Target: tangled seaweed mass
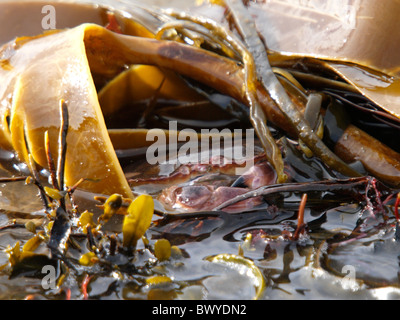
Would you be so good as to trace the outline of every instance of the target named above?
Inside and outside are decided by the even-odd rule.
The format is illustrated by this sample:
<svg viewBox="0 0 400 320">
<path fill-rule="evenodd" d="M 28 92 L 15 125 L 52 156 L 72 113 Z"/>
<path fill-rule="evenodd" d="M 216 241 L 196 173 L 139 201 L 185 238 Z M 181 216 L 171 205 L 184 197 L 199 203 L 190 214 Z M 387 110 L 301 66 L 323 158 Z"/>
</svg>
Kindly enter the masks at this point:
<svg viewBox="0 0 400 320">
<path fill-rule="evenodd" d="M 56 27 L 43 31 L 43 2 L 0 2 L 0 20 L 3 27 L 0 32 L 0 159 L 1 163 L 0 232 L 0 273 L 1 299 L 197 299 L 388 298 L 399 297 L 399 261 L 400 149 L 396 137 L 400 127 L 398 35 L 387 36 L 386 26 L 397 21 L 400 5 L 392 0 L 385 6 L 369 0 L 329 2 L 211 0 L 202 2 L 184 12 L 146 7 L 122 2 L 110 6 L 57 2 L 50 6 L 57 14 Z M 366 17 L 382 22 L 373 30 Z M 29 11 L 34 13 L 23 21 L 19 17 Z"/>
</svg>

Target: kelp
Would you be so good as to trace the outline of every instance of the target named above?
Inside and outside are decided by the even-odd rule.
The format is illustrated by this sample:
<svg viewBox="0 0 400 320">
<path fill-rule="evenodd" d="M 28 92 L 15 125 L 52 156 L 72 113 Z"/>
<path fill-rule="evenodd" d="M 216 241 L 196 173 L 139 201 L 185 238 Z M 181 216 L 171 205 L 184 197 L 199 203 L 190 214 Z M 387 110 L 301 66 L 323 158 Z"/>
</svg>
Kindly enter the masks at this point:
<svg viewBox="0 0 400 320">
<path fill-rule="evenodd" d="M 221 50 L 230 57 L 237 55 L 239 56 L 244 68 L 244 96 L 250 109 L 250 120 L 264 149 L 266 156 L 277 172 L 277 181 L 282 182 L 288 178 L 284 172 L 282 156 L 279 149 L 266 124 L 266 117 L 257 99 L 255 83 L 256 75 L 255 64 L 252 53 L 244 46 L 240 42 L 236 40 L 234 36 L 210 20 L 191 17 L 187 17 L 182 14 L 174 15 L 181 19 L 195 22 L 197 25 L 202 26 L 207 30 L 211 31 L 212 35 L 211 39 L 219 40 L 221 44 Z M 163 34 L 165 30 L 172 26 L 170 24 L 160 29 L 157 34 L 158 39 Z M 185 30 L 190 28 L 191 24 L 181 23 L 181 28 Z M 173 23 L 172 27 L 177 27 Z M 224 40 L 228 44 L 223 44 Z"/>
<path fill-rule="evenodd" d="M 398 88 L 398 63 L 396 33 L 387 34 L 387 27 L 396 23 L 394 18 L 399 9 L 399 5 L 392 2 L 386 6 L 366 0 L 353 2 L 350 6 L 343 5 L 346 1 L 318 1 L 299 5 L 297 1 L 271 1 L 267 4 L 263 3 L 249 2 L 247 10 L 252 14 L 258 31 L 266 41 L 271 59 L 276 55 L 277 60 L 270 64 L 277 66 L 285 64 L 284 60 L 291 60 L 297 68 L 289 67 L 292 74 L 301 82 L 310 84 L 308 77 L 316 76 L 329 70 L 330 76 L 313 80 L 312 88 L 334 88 L 337 84 L 343 90 L 350 92 L 356 92 L 370 101 L 375 111 L 385 114 L 384 118 L 399 119 Z M 328 78 L 335 78 L 340 81 L 326 83 Z M 374 19 L 374 25 L 370 23 L 370 19 Z"/>
<path fill-rule="evenodd" d="M 9 85 L 3 87 L 2 96 L 8 96 L 13 89 L 15 97 L 3 105 L 5 119 L 11 114 L 10 125 L 3 123 L 2 147 L 16 150 L 21 161 L 27 161 L 28 153 L 32 153 L 33 161 L 46 168 L 46 158 L 43 150 L 44 132 L 48 132 L 49 143 L 53 150 L 56 145 L 54 132 L 58 130 L 58 120 L 54 113 L 44 116 L 30 109 L 30 105 L 40 105 L 42 111 L 53 109 L 58 105 L 60 100 L 66 100 L 71 117 L 67 144 L 74 145 L 74 152 L 66 155 L 65 183 L 70 186 L 84 176 L 86 181 L 81 184 L 82 188 L 95 192 L 108 194 L 118 192 L 130 198 L 131 193 L 121 170 L 105 126 L 86 58 L 86 53 L 89 60 L 91 73 L 104 75 L 104 70 L 114 76 L 126 63 L 147 62 L 149 58 L 156 63 L 162 53 L 158 50 L 165 51 L 165 65 L 176 58 L 168 56 L 170 44 L 139 38 L 125 37 L 132 40 L 130 49 L 120 42 L 121 49 L 129 56 L 112 57 L 118 52 L 106 52 L 102 49 L 103 41 L 118 41 L 108 46 L 113 47 L 121 40 L 117 40 L 116 35 L 98 26 L 92 25 L 84 25 L 77 28 L 48 35 L 27 41 L 20 49 L 12 52 L 8 58 L 11 64 L 23 57 L 22 62 L 11 71 L 2 70 Z M 43 67 L 39 61 L 32 63 L 29 57 L 35 60 L 36 56 L 31 46 L 51 54 L 43 58 L 43 63 L 50 63 L 49 70 L 46 74 L 47 78 L 42 81 L 51 83 L 49 92 L 39 92 L 40 87 L 27 84 L 23 86 L 30 89 L 21 90 L 22 81 L 32 81 Z M 144 55 L 132 49 L 134 47 L 146 51 L 145 46 L 133 42 L 145 42 L 154 56 Z M 67 59 L 57 63 L 58 59 L 66 55 L 78 57 L 74 59 Z M 30 114 L 36 114 L 35 118 L 26 119 L 26 111 Z M 102 65 L 105 60 L 113 61 L 114 67 L 108 61 L 105 69 Z M 29 64 L 33 65 L 28 70 L 22 71 Z M 62 85 L 67 81 L 72 88 Z M 70 163 L 79 163 L 73 169 Z M 53 42 L 46 37 L 54 37 Z M 86 50 L 84 44 L 91 48 Z M 189 48 L 182 47 L 186 50 L 193 51 Z M 82 74 L 75 73 L 78 69 Z M 61 97 L 60 86 L 63 88 Z M 185 68 L 184 63 L 179 68 Z M 41 98 L 38 102 L 34 98 Z M 59 85 L 53 84 L 54 80 Z M 106 108 L 103 112 L 107 114 Z"/>
<path fill-rule="evenodd" d="M 204 82 L 208 85 L 243 102 L 249 102 L 242 87 L 244 70 L 233 61 L 208 51 L 169 41 L 161 41 L 116 34 L 95 25 L 83 25 L 74 29 L 49 33 L 35 38 L 24 38 L 23 45 L 12 48 L 12 44 L 4 45 L 2 52 L 2 60 L 12 66 L 17 61 L 15 67 L 0 70 L 6 76 L 6 82 L 10 85 L 3 87 L 2 98 L 13 96 L 12 101 L 6 99 L 3 105 L 2 147 L 17 152 L 21 161 L 27 161 L 28 149 L 35 162 L 41 166 L 46 167 L 43 151 L 43 132 L 48 131 L 50 144 L 54 150 L 56 145 L 54 132 L 58 130 L 52 115 L 44 116 L 27 106 L 33 103 L 32 96 L 40 99 L 34 105 L 48 106 L 40 111 L 56 107 L 63 98 L 66 102 L 72 116 L 68 143 L 75 146 L 73 155 L 69 153 L 66 158 L 66 183 L 71 186 L 84 176 L 85 181 L 79 187 L 95 192 L 110 194 L 117 192 L 128 197 L 132 196 L 119 164 L 102 115 L 112 113 L 114 109 L 100 108 L 94 85 L 100 79 L 111 79 L 120 73 L 126 65 L 137 64 L 152 64 L 174 71 L 198 81 Z M 33 53 L 33 47 L 38 51 L 47 52 L 45 64 L 49 64 L 48 71 L 48 83 L 60 83 L 69 82 L 69 86 L 63 87 L 64 95 L 54 92 L 51 98 L 51 90 L 47 93 L 39 92 L 39 87 L 31 84 L 33 78 L 39 75 L 42 68 Z M 258 100 L 268 119 L 291 133 L 296 132 L 263 89 L 256 80 L 255 85 Z M 65 61 L 55 64 L 64 56 L 70 56 Z M 31 116 L 28 120 L 25 114 L 29 108 Z M 76 70 L 82 71 L 82 76 L 77 76 Z M 27 64 L 32 66 L 22 73 Z M 80 163 L 72 168 L 70 163 Z M 80 78 L 78 90 L 76 79 Z M 23 86 L 29 90 L 19 90 Z M 74 48 L 73 53 L 66 50 Z M 10 118 L 10 126 L 6 120 Z M 111 49 L 104 50 L 105 46 Z M 191 63 L 196 59 L 196 64 Z M 388 166 L 393 167 L 389 162 Z M 77 56 L 75 60 L 71 58 Z"/>
<path fill-rule="evenodd" d="M 242 1 L 228 0 L 227 4 L 237 22 L 239 30 L 243 37 L 250 51 L 256 62 L 256 68 L 261 82 L 267 90 L 272 99 L 284 114 L 289 119 L 296 129 L 298 137 L 320 158 L 331 167 L 338 171 L 350 176 L 357 176 L 360 174 L 349 167 L 328 148 L 323 143 L 310 126 L 308 121 L 304 119 L 301 113 L 296 107 L 284 88 L 276 77 L 271 68 L 265 46 L 257 33 L 255 26 L 245 8 Z"/>
</svg>

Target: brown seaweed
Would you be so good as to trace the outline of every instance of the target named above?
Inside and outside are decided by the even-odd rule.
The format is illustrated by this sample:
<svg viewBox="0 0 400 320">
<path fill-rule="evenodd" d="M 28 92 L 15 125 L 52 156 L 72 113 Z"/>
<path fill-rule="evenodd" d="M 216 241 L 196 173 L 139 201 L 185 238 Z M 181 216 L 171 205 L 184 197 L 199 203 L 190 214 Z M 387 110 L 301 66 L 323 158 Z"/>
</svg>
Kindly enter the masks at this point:
<svg viewBox="0 0 400 320">
<path fill-rule="evenodd" d="M 69 55 L 63 48 L 69 39 L 74 37 L 78 48 L 71 56 L 78 56 L 84 64 L 84 58 L 89 59 L 85 71 L 89 83 L 91 76 L 87 74 L 88 67 L 94 80 L 110 80 L 121 72 L 127 64 L 151 64 L 172 70 L 180 74 L 204 83 L 245 103 L 249 102 L 242 84 L 245 77 L 245 70 L 233 60 L 200 48 L 192 47 L 172 41 L 162 41 L 112 33 L 95 25 L 85 25 L 73 29 L 50 33 L 38 37 L 19 39 L 13 44 L 24 43 L 12 49 L 12 42 L 2 48 L 2 61 L 7 61 L 12 67 L 14 58 L 35 44 L 43 51 L 53 51 L 45 49 L 49 39 L 60 39 L 61 45 L 54 40 L 51 45 L 64 54 Z M 74 184 L 83 177 L 87 180 L 81 184 L 82 188 L 102 193 L 112 193 L 117 190 L 129 197 L 131 195 L 120 168 L 101 114 L 112 111 L 105 109 L 100 109 L 92 86 L 89 105 L 95 106 L 95 125 L 100 136 L 93 136 L 93 131 L 87 127 L 88 134 L 84 139 L 102 144 L 106 151 L 100 158 L 96 146 L 91 150 L 87 150 L 88 143 L 84 142 L 85 148 L 78 143 L 74 155 L 76 159 L 67 157 L 66 174 L 66 183 L 70 185 Z M 24 99 L 28 99 L 29 91 L 25 90 L 23 96 L 19 93 L 21 86 L 38 90 L 29 86 L 30 77 L 40 70 L 33 65 L 19 80 L 8 80 L 12 85 L 1 95 L 6 96 L 11 88 L 15 88 L 14 92 L 19 94 L 14 97 L 12 108 L 9 101 L 5 100 L 6 107 L 3 111 L 3 131 L 2 146 L 10 150 L 16 150 L 21 161 L 26 161 L 28 148 L 36 162 L 41 166 L 46 167 L 45 156 L 41 152 L 44 139 L 43 132 L 38 135 L 32 129 L 37 126 L 34 121 L 25 117 L 19 110 L 23 110 Z M 251 85 L 255 87 L 256 97 L 268 120 L 282 128 L 289 134 L 297 136 L 299 132 L 294 127 L 291 121 L 303 117 L 291 117 L 290 121 L 284 116 L 271 98 L 271 94 L 257 81 L 253 80 Z M 345 68 L 333 63 L 319 60 L 320 66 L 337 72 L 352 83 L 348 75 L 351 66 Z M 40 117 L 48 122 L 42 129 L 49 132 L 50 145 L 54 148 L 57 144 L 54 140 L 54 121 L 47 117 Z M 67 101 L 73 117 L 71 127 L 74 127 L 74 121 L 81 115 L 94 114 L 88 109 L 84 111 L 81 105 L 79 113 L 75 112 L 77 106 Z M 0 72 L 10 75 L 19 74 L 18 70 L 23 69 L 23 65 L 4 69 Z M 97 159 L 98 165 L 85 166 L 91 159 L 80 161 L 87 156 Z M 363 155 L 362 160 L 368 168 L 374 166 L 369 157 Z M 382 163 L 395 170 L 396 165 L 382 158 Z M 82 172 L 76 165 L 72 171 L 68 163 L 82 163 Z M 79 133 L 70 131 L 70 143 L 74 146 L 73 137 Z M 67 97 L 58 96 L 52 103 L 53 107 L 57 105 L 59 100 Z M 97 168 L 110 166 L 107 170 L 100 174 Z M 11 136 L 9 131 L 6 119 L 10 119 Z M 103 159 L 107 165 L 102 166 L 98 159 Z M 367 144 L 372 145 L 374 140 L 369 138 Z M 277 61 L 275 57 L 270 64 L 275 65 Z M 392 178 L 389 183 L 396 183 L 396 178 Z M 358 156 L 345 161 L 355 161 Z M 227 55 L 237 58 L 236 53 Z M 331 157 L 325 161 L 333 166 L 330 162 Z M 89 172 L 88 168 L 93 168 L 93 173 Z M 104 51 L 106 47 L 114 49 Z M 37 96 L 36 91 L 30 93 Z M 79 132 L 81 136 L 83 126 Z M 83 42 L 76 41 L 81 38 Z M 384 174 L 383 179 L 387 180 Z"/>
</svg>

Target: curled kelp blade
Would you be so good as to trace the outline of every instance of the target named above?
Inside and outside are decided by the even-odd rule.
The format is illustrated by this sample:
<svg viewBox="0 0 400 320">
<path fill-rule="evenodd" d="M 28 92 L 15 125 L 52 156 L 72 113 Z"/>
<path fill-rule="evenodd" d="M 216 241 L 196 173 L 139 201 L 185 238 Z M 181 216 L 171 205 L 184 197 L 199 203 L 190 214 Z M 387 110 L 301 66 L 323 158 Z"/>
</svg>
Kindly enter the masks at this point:
<svg viewBox="0 0 400 320">
<path fill-rule="evenodd" d="M 351 1 L 343 0 L 301 2 L 294 0 L 280 1 L 272 0 L 267 3 L 255 2 L 250 2 L 248 10 L 254 15 L 258 31 L 263 35 L 269 50 L 277 52 L 289 57 L 305 57 L 316 58 L 323 62 L 325 68 L 330 68 L 351 84 L 360 92 L 392 115 L 400 119 L 400 104 L 398 98 L 400 94 L 399 73 L 400 59 L 398 55 L 400 32 L 388 32 L 388 29 L 397 31 L 399 23 L 400 5 L 394 1 L 390 1 L 384 5 L 379 2 L 368 0 Z"/>
<path fill-rule="evenodd" d="M 99 104 L 96 90 L 92 76 L 111 79 L 129 64 L 144 63 L 158 64 L 167 67 L 177 59 L 176 53 L 181 53 L 181 49 L 189 49 L 188 59 L 173 67 L 184 74 L 198 76 L 199 70 L 203 70 L 198 79 L 205 81 L 211 67 L 219 64 L 220 58 L 216 55 L 210 55 L 194 48 L 180 46 L 176 49 L 175 44 L 141 38 L 118 35 L 97 25 L 86 24 L 63 31 L 57 31 L 30 38 L 17 39 L 2 47 L 2 59 L 7 61 L 10 68 L 1 68 L 0 73 L 3 83 L 0 93 L 2 103 L 0 112 L 3 116 L 0 140 L 0 144 L 2 148 L 16 151 L 21 161 L 28 162 L 28 157 L 31 153 L 33 160 L 42 167 L 47 168 L 47 160 L 44 145 L 44 132 L 48 132 L 51 153 L 57 156 L 58 146 L 58 134 L 61 120 L 58 108 L 61 100 L 68 105 L 69 123 L 67 143 L 70 147 L 66 156 L 65 181 L 67 185 L 72 185 L 82 178 L 87 179 L 80 185 L 84 189 L 103 194 L 120 193 L 130 198 L 131 193 L 111 143 Z M 222 85 L 217 77 L 214 81 L 215 85 Z M 196 65 L 192 64 L 192 59 L 196 59 Z M 224 73 L 224 67 L 217 70 Z M 231 68 L 234 62 L 226 67 Z"/>
<path fill-rule="evenodd" d="M 313 58 L 305 58 L 299 55 L 292 55 L 288 56 L 283 54 L 274 53 L 272 56 L 272 64 L 277 67 L 287 68 L 290 74 L 302 81 L 306 83 L 312 83 L 320 89 L 335 89 L 350 92 L 359 93 L 381 108 L 381 112 L 388 112 L 387 118 L 394 117 L 394 121 L 400 122 L 400 106 L 399 99 L 400 93 L 400 78 L 396 75 L 392 75 L 372 68 L 368 66 L 348 62 L 336 61 L 331 61 Z M 308 74 L 297 71 L 295 65 L 302 65 L 306 68 L 310 68 Z M 318 76 L 318 73 L 325 73 L 330 75 L 326 77 Z M 334 82 L 331 78 L 337 78 Z M 281 68 L 276 71 L 280 72 Z"/>
<path fill-rule="evenodd" d="M 287 0 L 271 0 L 266 2 L 258 1 L 250 1 L 248 8 L 255 20 L 259 31 L 263 35 L 270 50 L 284 53 L 352 63 L 369 66 L 373 69 L 381 70 L 392 75 L 397 74 L 400 61 L 398 54 L 400 47 L 400 33 L 396 32 L 400 25 L 398 18 L 400 11 L 400 5 L 395 1 L 390 1 L 383 3 L 372 0 L 323 0 L 309 1 Z"/>
<path fill-rule="evenodd" d="M 333 1 L 318 0 L 311 2 L 300 2 L 296 0 L 289 0 L 283 1 L 274 0 L 266 2 L 252 1 L 248 3 L 247 9 L 254 19 L 258 31 L 262 36 L 270 53 L 279 53 L 283 59 L 296 59 L 300 61 L 305 58 L 313 58 L 314 64 L 332 70 L 349 83 L 359 92 L 367 97 L 391 115 L 400 118 L 400 105 L 398 97 L 400 95 L 399 72 L 400 59 L 398 55 L 400 34 L 396 32 L 387 32 L 388 28 L 395 31 L 398 23 L 397 17 L 400 12 L 400 5 L 392 1 L 385 5 L 371 0 L 349 1 L 345 0 Z M 213 18 L 221 21 L 223 12 L 208 9 L 206 4 L 197 11 L 214 14 Z"/>
<path fill-rule="evenodd" d="M 69 123 L 67 143 L 70 147 L 66 157 L 65 179 L 66 185 L 72 185 L 82 178 L 87 179 L 80 187 L 94 192 L 107 194 L 118 193 L 130 197 L 131 193 L 111 143 L 100 107 L 92 75 L 111 79 L 116 75 L 128 64 L 148 62 L 154 64 L 167 65 L 177 57 L 175 51 L 180 49 L 160 42 L 146 39 L 117 35 L 97 25 L 86 24 L 66 31 L 57 31 L 30 38 L 18 39 L 2 47 L 2 60 L 6 60 L 10 68 L 1 68 L 0 73 L 4 85 L 0 88 L 0 94 L 2 102 L 1 111 L 3 117 L 0 140 L 0 146 L 5 149 L 16 151 L 21 161 L 28 163 L 28 156 L 32 153 L 33 160 L 42 167 L 47 168 L 47 161 L 44 145 L 44 131 L 49 133 L 50 148 L 52 155 L 57 155 L 58 147 L 58 134 L 61 120 L 58 108 L 62 99 L 68 105 Z M 179 69 L 187 68 L 186 73 L 197 74 L 196 70 L 208 64 L 207 55 L 201 54 L 199 66 L 182 65 Z M 212 57 L 214 65 L 220 60 L 216 57 Z M 106 46 L 114 49 L 105 51 Z"/>
<path fill-rule="evenodd" d="M 326 62 L 325 66 L 333 70 L 346 81 L 354 86 L 354 88 L 379 106 L 385 111 L 399 119 L 400 119 L 400 104 L 399 100 L 400 94 L 400 79 L 397 75 L 393 76 L 362 66 L 356 65 L 351 65 L 334 62 Z"/>
<path fill-rule="evenodd" d="M 133 65 L 128 70 L 121 73 L 104 86 L 98 93 L 98 97 L 105 117 L 114 113 L 120 110 L 126 105 L 128 100 L 130 103 L 139 102 L 149 103 L 152 98 L 157 101 L 158 99 L 165 100 L 176 100 L 190 102 L 199 101 L 202 97 L 193 90 L 187 87 L 183 80 L 170 71 L 160 69 L 155 66 L 143 65 Z"/>
<path fill-rule="evenodd" d="M 244 128 L 250 127 L 248 110 L 245 105 L 230 97 L 215 91 L 210 88 L 201 88 L 197 83 L 192 84 L 188 78 L 184 79 L 176 73 L 170 70 L 151 65 L 133 65 L 128 69 L 123 71 L 101 88 L 98 94 L 100 105 L 104 115 L 110 136 L 115 137 L 116 129 L 119 129 L 121 140 L 126 135 L 126 143 L 133 145 L 143 145 L 144 139 L 139 130 L 147 131 L 143 128 L 156 128 L 174 130 L 168 126 L 172 122 L 177 122 L 177 129 L 187 129 L 201 131 L 202 129 L 217 130 Z M 115 141 L 112 137 L 113 144 L 116 149 L 120 149 L 120 143 L 116 147 Z"/>
<path fill-rule="evenodd" d="M 20 46 L 17 41 L 4 47 L 7 51 L 13 44 L 17 47 L 9 53 L 8 60 L 12 70 L 0 69 L 0 76 L 4 82 L 0 94 L 2 102 L 1 113 L 10 115 L 10 124 L 2 127 L 1 147 L 8 149 L 15 149 L 21 161 L 28 162 L 28 154 L 32 154 L 34 161 L 46 169 L 47 165 L 44 144 L 44 132 L 49 131 L 50 148 L 53 155 L 58 155 L 58 131 L 61 124 L 61 120 L 58 108 L 60 101 L 64 100 L 68 107 L 69 121 L 67 144 L 72 147 L 66 156 L 65 181 L 67 185 L 72 185 L 82 178 L 89 179 L 83 188 L 107 194 L 118 191 L 126 196 L 131 196 L 130 190 L 116 156 L 108 134 L 97 98 L 97 94 L 86 57 L 83 39 L 85 28 L 78 28 L 65 32 L 57 32 L 27 41 Z"/>
</svg>

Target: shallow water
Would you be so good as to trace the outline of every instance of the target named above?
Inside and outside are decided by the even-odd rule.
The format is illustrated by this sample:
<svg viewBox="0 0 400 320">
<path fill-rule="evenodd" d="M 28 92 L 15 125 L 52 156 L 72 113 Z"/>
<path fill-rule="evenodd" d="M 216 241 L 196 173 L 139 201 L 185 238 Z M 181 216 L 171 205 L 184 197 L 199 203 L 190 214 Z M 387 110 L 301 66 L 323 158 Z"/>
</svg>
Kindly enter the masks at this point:
<svg viewBox="0 0 400 320">
<path fill-rule="evenodd" d="M 390 205 L 379 206 L 374 189 L 369 189 L 367 201 L 356 195 L 364 193 L 363 188 L 347 190 L 347 195 L 340 192 L 309 192 L 305 213 L 306 231 L 296 242 L 287 236 L 295 231 L 297 224 L 297 212 L 302 192 L 291 192 L 265 197 L 263 205 L 243 213 L 228 213 L 220 211 L 176 214 L 154 217 L 152 226 L 146 233 L 151 245 L 158 239 L 167 239 L 182 252 L 163 262 L 158 262 L 150 251 L 139 242 L 137 255 L 132 259 L 120 253 L 106 258 L 120 267 L 111 270 L 107 267 L 99 265 L 87 269 L 76 263 L 81 251 L 73 248 L 68 250 L 68 258 L 77 269 L 68 273 L 61 287 L 53 290 L 43 288 L 43 274 L 39 268 L 34 272 L 22 268 L 22 274 L 5 272 L 0 275 L 1 299 L 22 299 L 29 295 L 39 299 L 64 299 L 69 289 L 71 299 L 83 299 L 82 288 L 83 278 L 87 271 L 91 276 L 87 294 L 90 299 L 253 299 L 256 293 L 258 280 L 246 266 L 231 262 L 226 265 L 210 262 L 208 258 L 221 254 L 238 254 L 241 245 L 244 257 L 253 262 L 261 272 L 266 285 L 259 299 L 353 299 L 400 298 L 398 275 L 400 248 L 395 238 L 395 227 Z M 25 243 L 33 235 L 23 227 L 26 222 L 32 220 L 40 225 L 44 219 L 34 186 L 25 186 L 18 183 L 9 183 L 1 185 L 2 201 L 0 244 L 2 250 L 18 241 Z M 166 275 L 173 281 L 157 286 L 146 284 L 146 279 L 155 275 Z M 73 237 L 83 248 L 88 245 L 86 238 L 78 235 Z M 8 263 L 8 256 L 3 250 L 0 254 L 0 265 Z M 122 220 L 116 217 L 109 228 L 117 230 Z M 15 196 L 22 188 L 26 190 L 23 203 Z M 380 197 L 385 200 L 386 194 L 384 189 Z M 249 234 L 253 235 L 251 241 L 246 240 Z M 3 228 L 14 223 L 14 228 Z"/>
</svg>

